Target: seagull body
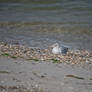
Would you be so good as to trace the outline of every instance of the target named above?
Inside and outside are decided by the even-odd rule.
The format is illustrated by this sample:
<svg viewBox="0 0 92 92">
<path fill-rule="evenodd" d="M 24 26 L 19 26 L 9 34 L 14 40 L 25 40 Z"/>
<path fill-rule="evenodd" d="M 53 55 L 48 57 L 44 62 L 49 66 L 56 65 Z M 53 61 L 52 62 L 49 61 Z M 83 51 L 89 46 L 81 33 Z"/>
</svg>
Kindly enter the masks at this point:
<svg viewBox="0 0 92 92">
<path fill-rule="evenodd" d="M 61 48 L 60 48 L 58 43 L 54 43 L 56 44 L 52 45 L 52 53 L 55 54 L 61 54 Z"/>
<path fill-rule="evenodd" d="M 67 53 L 68 49 L 69 48 L 62 46 L 61 48 L 58 43 L 56 43 L 52 45 L 52 53 L 55 54 L 61 54 L 65 55 Z"/>
</svg>

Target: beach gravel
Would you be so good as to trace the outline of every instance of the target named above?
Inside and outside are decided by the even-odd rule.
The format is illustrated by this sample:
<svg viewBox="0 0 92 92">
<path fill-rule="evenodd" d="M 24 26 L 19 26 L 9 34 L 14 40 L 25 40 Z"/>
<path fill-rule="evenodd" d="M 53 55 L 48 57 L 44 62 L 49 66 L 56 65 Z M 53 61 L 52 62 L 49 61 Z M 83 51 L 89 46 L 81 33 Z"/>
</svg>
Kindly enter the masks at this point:
<svg viewBox="0 0 92 92">
<path fill-rule="evenodd" d="M 44 49 L 27 47 L 20 45 L 13 45 L 1 43 L 0 46 L 0 92 L 92 92 L 92 55 L 91 51 L 83 50 L 69 50 L 67 54 L 65 55 L 56 55 L 52 54 L 50 48 Z"/>
</svg>

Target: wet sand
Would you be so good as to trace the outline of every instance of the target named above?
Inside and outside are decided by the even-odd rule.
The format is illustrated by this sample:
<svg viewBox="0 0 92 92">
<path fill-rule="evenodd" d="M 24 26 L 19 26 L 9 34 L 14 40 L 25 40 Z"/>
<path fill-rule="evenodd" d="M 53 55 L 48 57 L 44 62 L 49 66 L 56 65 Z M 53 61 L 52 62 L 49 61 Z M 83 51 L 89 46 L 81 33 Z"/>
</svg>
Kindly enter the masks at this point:
<svg viewBox="0 0 92 92">
<path fill-rule="evenodd" d="M 26 47 L 22 45 L 17 44 L 15 45 L 3 43 L 0 43 L 0 92 L 4 92 L 2 91 L 9 92 L 92 92 L 92 52 L 87 50 L 68 50 L 68 51 L 64 56 L 61 52 L 61 54 L 54 54 L 50 51 L 52 51 L 51 45 L 50 47 L 49 45 L 47 49 L 36 48 L 32 47 Z"/>
<path fill-rule="evenodd" d="M 0 56 L 0 92 L 9 92 L 10 87 L 12 89 L 12 92 L 20 92 L 18 89 L 21 89 L 22 91 L 23 92 L 23 89 L 26 89 L 27 92 L 30 92 L 30 91 L 27 91 L 28 90 L 30 89 L 31 90 L 31 92 L 92 92 L 92 64 L 91 63 L 90 64 L 87 63 L 87 64 L 81 65 L 70 65 L 71 64 L 61 63 L 61 64 L 58 64 L 58 63 L 56 64 L 51 62 L 43 62 L 43 61 L 36 62 L 32 60 L 30 61 L 29 60 L 20 59 L 21 58 L 13 59 L 9 57 L 5 57 L 5 56 Z M 14 90 L 17 90 L 17 91 L 14 91 Z M 5 89 L 7 87 L 7 89 Z"/>
</svg>

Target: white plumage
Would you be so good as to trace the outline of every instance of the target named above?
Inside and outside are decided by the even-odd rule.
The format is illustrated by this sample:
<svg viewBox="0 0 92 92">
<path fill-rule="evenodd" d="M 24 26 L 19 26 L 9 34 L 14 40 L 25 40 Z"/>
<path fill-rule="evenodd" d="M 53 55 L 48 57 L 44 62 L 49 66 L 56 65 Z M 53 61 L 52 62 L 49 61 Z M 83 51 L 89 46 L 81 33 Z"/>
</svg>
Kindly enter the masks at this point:
<svg viewBox="0 0 92 92">
<path fill-rule="evenodd" d="M 56 44 L 52 45 L 52 53 L 55 54 L 61 54 L 61 49 L 58 43 L 54 43 Z"/>
</svg>

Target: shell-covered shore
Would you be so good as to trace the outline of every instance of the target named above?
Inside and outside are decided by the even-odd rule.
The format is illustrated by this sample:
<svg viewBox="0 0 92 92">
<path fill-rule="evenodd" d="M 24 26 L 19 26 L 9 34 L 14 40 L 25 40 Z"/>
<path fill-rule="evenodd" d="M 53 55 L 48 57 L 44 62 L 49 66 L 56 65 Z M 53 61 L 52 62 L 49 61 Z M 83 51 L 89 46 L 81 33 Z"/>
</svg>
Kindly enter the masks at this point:
<svg viewBox="0 0 92 92">
<path fill-rule="evenodd" d="M 50 51 L 52 50 L 51 46 L 47 46 L 49 47 L 46 49 L 37 48 L 33 47 L 28 47 L 21 45 L 17 44 L 15 45 L 3 43 L 0 43 L 0 55 L 7 56 L 13 58 L 22 58 L 30 60 L 41 61 L 50 61 L 50 60 L 54 62 L 55 63 L 60 63 L 65 62 L 63 63 L 77 64 L 81 64 L 86 62 L 87 63 L 91 63 L 92 61 L 92 51 L 84 50 L 68 50 L 67 54 L 66 55 L 58 54 L 54 54 Z"/>
</svg>

